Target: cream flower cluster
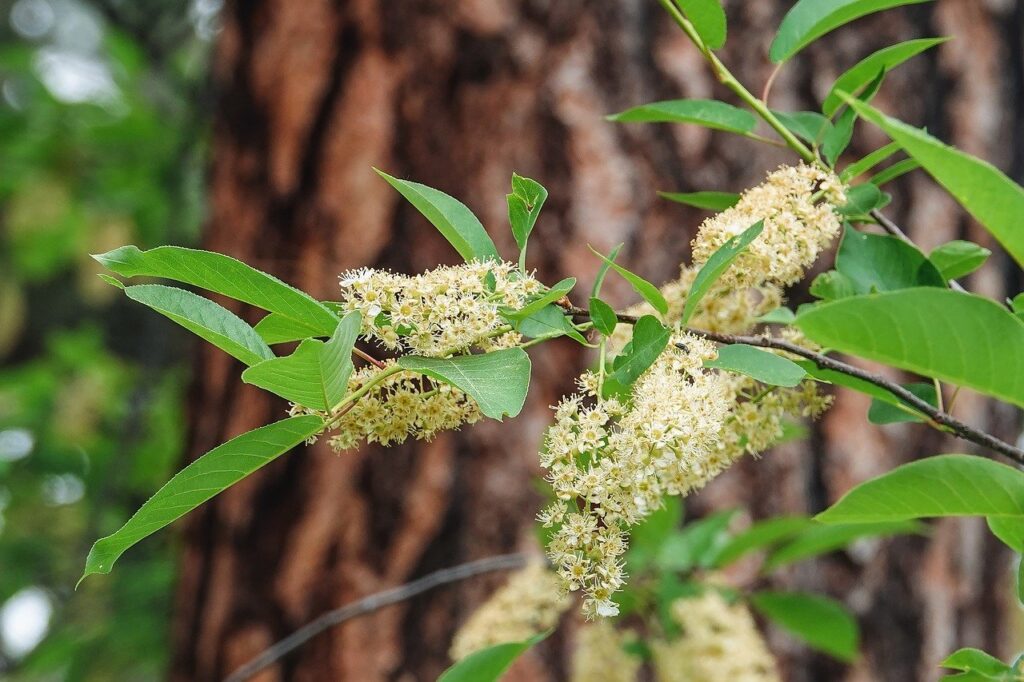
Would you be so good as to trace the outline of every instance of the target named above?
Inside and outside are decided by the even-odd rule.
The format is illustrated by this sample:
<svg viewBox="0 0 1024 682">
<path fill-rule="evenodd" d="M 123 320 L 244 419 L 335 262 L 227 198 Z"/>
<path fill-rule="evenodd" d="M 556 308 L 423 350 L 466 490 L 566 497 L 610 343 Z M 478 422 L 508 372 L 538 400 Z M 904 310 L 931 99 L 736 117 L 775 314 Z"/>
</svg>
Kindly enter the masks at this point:
<svg viewBox="0 0 1024 682">
<path fill-rule="evenodd" d="M 699 597 L 677 600 L 671 607 L 672 616 L 682 628 L 682 635 L 674 641 L 652 641 L 656 679 L 660 682 L 706 682 L 710 680 L 728 680 L 732 682 L 777 682 L 781 680 L 775 661 L 768 649 L 747 607 L 741 603 L 729 604 L 717 590 L 708 590 Z"/>
<path fill-rule="evenodd" d="M 629 641 L 629 636 L 615 628 L 608 620 L 585 624 L 577 632 L 572 661 L 571 682 L 635 682 L 641 666 L 641 659 L 628 653 L 624 647 Z"/>
<path fill-rule="evenodd" d="M 482 418 L 478 405 L 462 391 L 452 385 L 440 382 L 434 383 L 420 374 L 404 371 L 379 379 L 393 365 L 395 361 L 387 361 L 384 368 L 369 366 L 355 370 L 348 384 L 349 395 L 370 383 L 379 381 L 369 392 L 334 416 L 333 423 L 338 433 L 330 438 L 330 446 L 339 452 L 357 447 L 364 441 L 387 446 L 404 442 L 408 438 L 428 440 L 440 431 L 456 429 L 464 423 L 473 423 Z"/>
<path fill-rule="evenodd" d="M 717 355 L 712 344 L 696 337 L 683 336 L 673 340 L 686 346 L 685 351 L 672 345 L 636 380 L 629 403 L 614 398 L 600 399 L 596 375 L 586 374 L 580 381 L 581 393 L 564 399 L 556 408 L 555 422 L 548 432 L 540 458 L 556 498 L 538 517 L 545 526 L 558 526 L 548 545 L 548 553 L 568 589 L 585 591 L 583 610 L 587 618 L 616 615 L 618 609 L 612 597 L 626 579 L 622 558 L 627 546 L 625 530 L 659 508 L 665 495 L 682 495 L 707 480 L 707 460 L 717 448 L 717 439 L 728 413 L 728 388 L 718 373 L 703 368 L 703 361 Z"/>
<path fill-rule="evenodd" d="M 513 574 L 506 583 L 475 611 L 455 635 L 449 652 L 452 660 L 459 660 L 478 650 L 504 642 L 521 641 L 555 626 L 562 614 L 568 609 L 570 600 L 561 587 L 557 576 L 541 563 L 537 562 Z"/>
<path fill-rule="evenodd" d="M 520 342 L 520 334 L 502 330 L 507 324 L 500 314 L 502 307 L 517 309 L 525 305 L 530 297 L 543 291 L 541 283 L 531 276 L 520 273 L 512 263 L 474 261 L 456 266 L 444 266 L 413 276 L 365 268 L 345 273 L 341 276 L 342 306 L 345 311 L 359 310 L 362 314 L 363 324 L 361 336 L 373 339 L 390 350 L 439 357 L 466 351 L 472 347 L 487 350 L 509 347 Z"/>
<path fill-rule="evenodd" d="M 812 166 L 783 166 L 769 175 L 764 183 L 744 192 L 736 205 L 706 220 L 701 226 L 692 244 L 694 265 L 702 265 L 728 240 L 740 234 L 757 222 L 763 220 L 763 231 L 737 258 L 722 277 L 726 281 L 745 286 L 766 283 L 788 286 L 801 279 L 806 270 L 837 235 L 842 225 L 834 209 L 845 202 L 842 185 L 836 176 Z"/>
</svg>

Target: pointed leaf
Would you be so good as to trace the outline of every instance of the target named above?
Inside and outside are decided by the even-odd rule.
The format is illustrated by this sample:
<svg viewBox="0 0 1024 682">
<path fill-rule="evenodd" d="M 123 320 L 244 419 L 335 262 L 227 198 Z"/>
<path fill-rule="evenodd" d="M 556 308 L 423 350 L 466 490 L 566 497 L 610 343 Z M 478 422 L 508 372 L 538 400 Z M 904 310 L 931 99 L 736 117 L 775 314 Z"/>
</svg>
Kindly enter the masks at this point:
<svg viewBox="0 0 1024 682">
<path fill-rule="evenodd" d="M 920 163 L 915 159 L 910 158 L 900 161 L 872 176 L 870 182 L 880 187 L 890 182 L 907 173 L 920 168 Z"/>
<path fill-rule="evenodd" d="M 731 238 L 719 247 L 708 259 L 697 274 L 694 280 L 685 302 L 680 324 L 685 326 L 696 310 L 698 303 L 733 262 L 763 230 L 763 221 L 759 221 L 741 233 Z"/>
<path fill-rule="evenodd" d="M 813 648 L 824 652 L 844 661 L 851 661 L 857 656 L 859 633 L 856 621 L 840 603 L 822 596 L 792 592 L 780 592 L 762 591 L 751 596 L 751 603 L 760 613 L 803 641 Z"/>
<path fill-rule="evenodd" d="M 1014 672 L 1011 667 L 987 653 L 978 649 L 970 648 L 962 648 L 947 657 L 940 665 L 941 667 L 968 672 L 975 672 L 983 675 L 985 679 L 1010 681 L 1015 678 L 1008 676 Z"/>
<path fill-rule="evenodd" d="M 604 336 L 611 336 L 614 332 L 618 324 L 618 320 L 615 312 L 613 308 L 599 298 L 592 297 L 589 302 L 589 314 L 595 328 Z"/>
<path fill-rule="evenodd" d="M 592 251 L 621 276 L 628 281 L 636 292 L 662 315 L 667 314 L 668 310 L 668 304 L 658 288 L 648 281 L 616 263 L 590 247 Z"/>
<path fill-rule="evenodd" d="M 764 384 L 788 387 L 796 386 L 805 378 L 806 372 L 798 365 L 792 361 L 779 355 L 746 344 L 731 344 L 719 348 L 717 359 L 704 362 L 705 367 L 720 369 L 736 372 L 750 377 Z"/>
<path fill-rule="evenodd" d="M 891 142 L 865 156 L 856 162 L 850 164 L 844 169 L 840 175 L 840 179 L 844 182 L 848 182 L 865 173 L 886 160 L 902 148 L 897 143 Z"/>
<path fill-rule="evenodd" d="M 438 678 L 438 682 L 497 682 L 517 658 L 549 635 L 550 630 L 523 641 L 498 644 L 472 653 L 450 667 Z"/>
<path fill-rule="evenodd" d="M 729 104 L 715 100 L 687 99 L 663 101 L 642 105 L 608 117 L 610 121 L 626 123 L 649 123 L 653 122 L 672 123 L 691 123 L 714 129 L 743 134 L 752 132 L 758 121 L 752 113 Z"/>
<path fill-rule="evenodd" d="M 529 356 L 520 348 L 510 348 L 477 355 L 463 355 L 450 358 L 432 358 L 406 355 L 398 360 L 398 365 L 406 369 L 424 374 L 434 379 L 456 386 L 476 401 L 484 415 L 500 421 L 505 416 L 515 417 L 521 411 L 528 391 L 531 367 Z"/>
<path fill-rule="evenodd" d="M 509 219 L 514 238 L 521 252 L 525 251 L 528 239 L 535 225 L 540 212 L 548 196 L 547 190 L 541 185 L 532 179 L 513 174 L 512 179 L 512 193 L 506 195 Z"/>
<path fill-rule="evenodd" d="M 713 191 L 699 191 L 687 193 L 658 192 L 659 196 L 669 200 L 698 208 L 719 212 L 734 206 L 740 200 L 740 195 L 736 193 Z"/>
<path fill-rule="evenodd" d="M 977 270 L 987 259 L 991 254 L 990 250 L 968 241 L 954 240 L 943 244 L 937 247 L 930 253 L 928 258 L 938 269 L 945 279 L 957 279 Z"/>
<path fill-rule="evenodd" d="M 549 305 L 558 301 L 567 295 L 574 287 L 576 283 L 576 278 L 569 277 L 562 280 L 552 286 L 549 290 L 539 297 L 518 310 L 513 310 L 503 313 L 503 316 L 512 321 L 521 320 L 534 314 Z"/>
<path fill-rule="evenodd" d="M 920 533 L 925 528 L 920 522 L 912 521 L 903 521 L 856 524 L 812 525 L 790 542 L 779 548 L 770 555 L 764 566 L 764 571 L 771 571 L 787 565 L 841 549 L 859 539 L 873 537 L 886 537 L 899 534 Z"/>
</svg>

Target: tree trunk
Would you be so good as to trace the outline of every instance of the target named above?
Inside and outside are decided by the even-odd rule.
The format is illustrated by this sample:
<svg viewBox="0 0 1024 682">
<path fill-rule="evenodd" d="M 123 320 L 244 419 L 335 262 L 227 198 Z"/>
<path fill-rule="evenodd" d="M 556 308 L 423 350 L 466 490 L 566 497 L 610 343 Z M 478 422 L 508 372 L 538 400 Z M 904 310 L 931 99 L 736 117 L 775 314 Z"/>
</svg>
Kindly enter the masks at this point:
<svg viewBox="0 0 1024 682">
<path fill-rule="evenodd" d="M 463 199 L 478 214 L 506 255 L 515 251 L 506 223 L 504 197 L 512 170 L 539 179 L 552 193 L 531 242 L 531 259 L 545 282 L 576 275 L 584 292 L 598 265 L 586 245 L 605 251 L 622 241 L 627 264 L 655 282 L 674 278 L 702 213 L 658 199 L 654 190 L 743 189 L 791 157 L 786 152 L 694 127 L 614 125 L 602 116 L 646 100 L 723 95 L 695 52 L 652 0 L 463 0 L 233 1 L 225 6 L 214 74 L 220 90 L 210 185 L 211 217 L 204 247 L 231 253 L 325 299 L 337 298 L 337 273 L 366 264 L 410 273 L 457 259 L 449 246 L 371 170 L 372 166 L 432 185 Z M 539 474 L 536 451 L 553 405 L 588 360 L 572 342 L 553 342 L 533 351 L 534 381 L 527 407 L 515 421 L 482 423 L 424 444 L 335 455 L 323 444 L 296 450 L 205 506 L 186 523 L 175 629 L 173 679 L 217 680 L 325 610 L 448 565 L 532 546 L 533 515 L 541 501 L 530 481 Z M 980 646 L 1005 654 L 1009 561 L 979 523 L 940 523 L 932 536 L 870 544 L 837 558 L 783 572 L 776 584 L 822 591 L 843 599 L 862 617 L 865 656 L 845 668 L 810 654 L 776 632 L 771 639 L 790 680 L 934 680 L 939 659 L 959 646 Z M 863 20 L 804 52 L 776 81 L 771 102 L 776 108 L 811 109 L 842 70 L 875 48 L 912 37 L 953 34 L 957 40 L 893 73 L 877 99 L 880 106 L 1021 175 L 1021 9 L 1012 3 L 943 0 Z M 744 504 L 755 515 L 819 510 L 854 483 L 917 455 L 967 449 L 915 426 L 877 429 L 866 424 L 864 399 L 843 393 L 807 444 L 782 446 L 759 462 L 747 461 L 689 502 L 693 512 Z M 446 665 L 452 631 L 501 579 L 495 576 L 474 579 L 349 622 L 316 638 L 263 674 L 261 680 L 432 680 Z M 205 347 L 198 352 L 192 407 L 192 454 L 197 455 L 230 437 L 284 415 L 284 405 L 239 382 L 239 363 Z M 954 237 L 990 240 L 922 175 L 899 181 L 890 214 L 908 226 L 926 249 Z M 788 2 L 747 2 L 729 1 L 730 37 L 721 57 L 757 89 L 771 71 L 763 55 Z M 564 680 L 569 640 L 558 634 L 517 666 L 518 680 Z M 974 422 L 1007 431 L 1014 415 L 963 395 L 956 410 Z M 969 283 L 992 296 L 1020 283 L 1007 282 L 999 259 Z M 632 301 L 628 288 L 609 280 L 609 296 L 622 305 Z M 873 131 L 854 145 L 861 154 L 884 143 Z"/>
</svg>

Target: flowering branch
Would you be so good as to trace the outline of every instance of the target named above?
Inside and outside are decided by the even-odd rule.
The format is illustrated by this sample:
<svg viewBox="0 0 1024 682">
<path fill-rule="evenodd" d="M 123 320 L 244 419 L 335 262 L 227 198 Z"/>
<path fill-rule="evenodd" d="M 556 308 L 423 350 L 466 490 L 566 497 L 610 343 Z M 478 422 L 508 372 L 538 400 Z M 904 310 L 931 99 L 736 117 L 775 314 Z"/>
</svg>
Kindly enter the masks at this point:
<svg viewBox="0 0 1024 682">
<path fill-rule="evenodd" d="M 744 336 L 687 328 L 687 333 L 723 344 L 742 344 L 788 352 L 814 362 L 818 367 L 834 371 L 866 381 L 891 393 L 929 418 L 932 422 L 958 437 L 1002 454 L 1024 466 L 1024 450 L 999 439 L 992 435 L 972 427 L 915 395 L 899 384 L 841 361 L 810 350 L 784 340 L 765 336 Z M 566 312 L 578 318 L 589 319 L 589 311 L 573 306 L 567 306 Z M 616 312 L 618 321 L 627 324 L 634 324 L 640 319 L 636 316 Z"/>
</svg>

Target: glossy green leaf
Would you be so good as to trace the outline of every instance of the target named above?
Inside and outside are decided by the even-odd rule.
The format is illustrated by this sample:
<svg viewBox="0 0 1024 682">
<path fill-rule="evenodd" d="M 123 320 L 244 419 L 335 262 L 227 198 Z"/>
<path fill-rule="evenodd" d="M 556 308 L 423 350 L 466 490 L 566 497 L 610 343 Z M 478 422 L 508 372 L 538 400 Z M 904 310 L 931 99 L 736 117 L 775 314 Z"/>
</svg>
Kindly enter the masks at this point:
<svg viewBox="0 0 1024 682">
<path fill-rule="evenodd" d="M 1024 472 L 1003 464 L 977 456 L 952 454 L 935 456 L 903 465 L 853 488 L 831 507 L 815 517 L 823 523 L 867 523 L 947 516 L 1024 516 Z"/>
<path fill-rule="evenodd" d="M 740 234 L 730 238 L 711 255 L 698 272 L 692 284 L 683 308 L 680 324 L 685 326 L 696 310 L 699 302 L 708 292 L 714 284 L 735 260 L 763 230 L 763 221 L 758 221 Z"/>
<path fill-rule="evenodd" d="M 959 201 L 969 213 L 987 228 L 1018 263 L 1024 263 L 1024 229 L 1021 229 L 1020 216 L 1024 214 L 1024 189 L 991 164 L 947 145 L 924 131 L 887 116 L 866 103 L 854 101 L 850 104 L 867 120 L 882 128 L 893 140 L 901 144 L 908 154 L 915 158 L 930 175 Z"/>
<path fill-rule="evenodd" d="M 875 523 L 855 524 L 814 525 L 806 529 L 791 541 L 780 547 L 770 555 L 765 564 L 764 571 L 770 571 L 791 564 L 844 548 L 856 540 L 874 537 L 888 537 L 894 535 L 921 532 L 924 527 L 916 521 L 876 522 Z"/>
<path fill-rule="evenodd" d="M 877 291 L 891 291 L 919 286 L 946 287 L 946 281 L 936 267 L 914 246 L 893 236 L 864 233 L 847 227 L 844 232 L 836 259 L 836 270 L 846 277 L 852 285 L 855 294 L 865 294 Z"/>
<path fill-rule="evenodd" d="M 792 112 L 772 111 L 777 119 L 790 131 L 802 139 L 813 145 L 820 144 L 834 125 L 828 118 L 817 112 L 809 111 Z"/>
<path fill-rule="evenodd" d="M 626 123 L 686 123 L 695 124 L 714 129 L 746 135 L 755 129 L 757 121 L 753 113 L 729 104 L 715 100 L 693 99 L 663 101 L 642 105 L 608 117 L 610 121 Z"/>
<path fill-rule="evenodd" d="M 970 388 L 1024 407 L 1024 322 L 993 301 L 979 296 L 935 287 L 924 287 L 864 296 L 857 296 L 804 307 L 798 313 L 795 324 L 813 341 L 827 347 Z"/>
<path fill-rule="evenodd" d="M 1019 554 L 1024 554 L 1024 516 L 991 516 L 986 519 L 991 532 L 1005 544 Z"/>
<path fill-rule="evenodd" d="M 324 305 L 307 294 L 271 276 L 230 257 L 217 253 L 171 246 L 164 246 L 142 251 L 134 246 L 124 246 L 93 258 L 117 274 L 128 277 L 143 276 L 169 279 L 193 285 L 252 305 L 313 327 L 325 336 L 330 335 L 337 325 L 338 317 Z"/>
<path fill-rule="evenodd" d="M 705 367 L 727 370 L 745 375 L 767 385 L 790 387 L 798 385 L 806 375 L 805 371 L 798 365 L 792 361 L 779 355 L 746 344 L 732 344 L 718 348 L 718 358 L 704 362 Z"/>
<path fill-rule="evenodd" d="M 550 630 L 523 641 L 498 644 L 472 653 L 450 667 L 438 678 L 438 682 L 496 682 L 519 656 L 550 635 Z"/>
<path fill-rule="evenodd" d="M 715 566 L 722 567 L 732 563 L 744 555 L 759 550 L 773 546 L 798 534 L 810 527 L 817 524 L 807 516 L 784 516 L 767 519 L 753 524 L 747 529 L 726 542 L 716 557 Z"/>
<path fill-rule="evenodd" d="M 554 285 L 546 292 L 520 309 L 503 313 L 504 317 L 512 321 L 523 319 L 532 315 L 549 305 L 565 297 L 574 287 L 576 283 L 576 278 L 569 277 L 562 280 Z"/>
<path fill-rule="evenodd" d="M 617 273 L 629 282 L 633 289 L 656 310 L 663 315 L 668 313 L 668 304 L 664 297 L 655 285 L 616 263 L 591 247 L 591 251 L 598 256 Z"/>
<path fill-rule="evenodd" d="M 727 22 L 725 13 L 719 0 L 673 0 L 691 23 L 706 47 L 713 50 L 721 48 L 725 43 L 727 31 Z"/>
<path fill-rule="evenodd" d="M 477 217 L 462 203 L 445 193 L 422 184 L 395 178 L 375 168 L 377 173 L 408 200 L 435 227 L 466 261 L 474 260 L 500 260 L 496 247 Z"/>
<path fill-rule="evenodd" d="M 476 401 L 484 415 L 500 421 L 505 416 L 515 417 L 521 411 L 528 391 L 531 367 L 529 356 L 520 348 L 509 348 L 478 355 L 463 355 L 450 358 L 433 358 L 414 356 L 399 357 L 398 365 L 406 369 L 424 374 L 434 379 L 454 385 Z"/>
<path fill-rule="evenodd" d="M 592 297 L 589 302 L 589 310 L 590 318 L 597 330 L 605 336 L 611 336 L 616 328 L 618 324 L 617 316 L 613 308 L 599 298 Z"/>
<path fill-rule="evenodd" d="M 926 421 L 926 417 L 920 416 L 916 409 L 909 405 L 895 405 L 887 399 L 874 398 L 869 408 L 868 418 L 871 423 L 881 425 L 896 423 L 915 422 L 921 422 Z M 903 385 L 904 388 L 933 406 L 937 408 L 937 393 L 934 383 L 915 382 Z M 909 412 L 904 407 L 915 411 Z"/>
<path fill-rule="evenodd" d="M 562 308 L 553 304 L 549 304 L 543 308 L 524 318 L 515 320 L 512 325 L 518 332 L 531 339 L 554 338 L 561 336 L 568 336 L 582 344 L 586 344 L 586 340 L 574 326 Z"/>
<path fill-rule="evenodd" d="M 981 267 L 991 254 L 991 251 L 972 242 L 960 240 L 955 240 L 943 244 L 937 247 L 929 254 L 928 258 L 938 269 L 946 280 L 955 279 L 967 275 Z"/>
<path fill-rule="evenodd" d="M 733 206 L 740 200 L 740 195 L 736 193 L 713 191 L 700 191 L 687 193 L 673 192 L 658 192 L 659 196 L 669 200 L 702 209 L 720 212 Z"/>
<path fill-rule="evenodd" d="M 548 196 L 548 191 L 539 183 L 529 178 L 513 174 L 512 179 L 512 193 L 506 195 L 509 219 L 514 238 L 521 252 L 525 254 L 528 239 L 534 228 L 540 212 Z"/>
<path fill-rule="evenodd" d="M 656 563 L 659 568 L 666 571 L 686 571 L 700 567 L 706 568 L 715 565 L 719 553 L 729 542 L 728 527 L 738 511 L 726 510 L 687 524 L 682 530 L 666 537 L 658 551 Z"/>
<path fill-rule="evenodd" d="M 627 349 L 617 358 L 611 378 L 621 386 L 628 387 L 632 385 L 640 375 L 650 367 L 667 346 L 672 333 L 654 317 L 650 315 L 644 315 L 634 324 L 632 339 Z"/>
<path fill-rule="evenodd" d="M 115 533 L 99 540 L 94 544 L 87 558 L 83 577 L 98 573 L 109 573 L 116 560 L 131 546 L 179 518 L 282 454 L 319 432 L 324 426 L 323 420 L 315 416 L 305 415 L 286 419 L 257 429 L 236 437 L 210 451 L 179 472 L 152 497 Z"/>
<path fill-rule="evenodd" d="M 848 662 L 856 658 L 858 649 L 859 633 L 856 621 L 840 603 L 818 595 L 790 592 L 761 591 L 751 596 L 751 604 L 763 615 L 813 648 Z"/>
<path fill-rule="evenodd" d="M 891 142 L 865 156 L 859 160 L 848 165 L 840 174 L 840 179 L 844 182 L 848 182 L 865 173 L 886 160 L 902 148 L 896 142 Z"/>
<path fill-rule="evenodd" d="M 321 331 L 308 325 L 275 313 L 269 313 L 260 320 L 254 328 L 257 333 L 265 343 L 271 345 L 296 341 L 318 336 L 326 336 Z"/>
<path fill-rule="evenodd" d="M 256 364 L 273 357 L 273 353 L 252 327 L 231 312 L 213 301 L 181 289 L 159 285 L 137 285 L 124 288 L 126 295 L 131 299 L 144 304 L 160 313 L 212 344 L 248 365 Z"/>
<path fill-rule="evenodd" d="M 831 116 L 841 107 L 843 102 L 837 91 L 855 92 L 871 81 L 881 71 L 887 71 L 930 48 L 947 41 L 948 37 L 915 39 L 883 48 L 867 56 L 845 72 L 836 80 L 822 105 L 822 110 L 827 116 Z"/>
<path fill-rule="evenodd" d="M 898 6 L 919 3 L 928 0 L 799 0 L 786 14 L 770 47 L 769 55 L 772 62 L 777 63 L 787 60 L 815 40 L 835 29 L 858 18 L 876 12 Z"/>
</svg>

